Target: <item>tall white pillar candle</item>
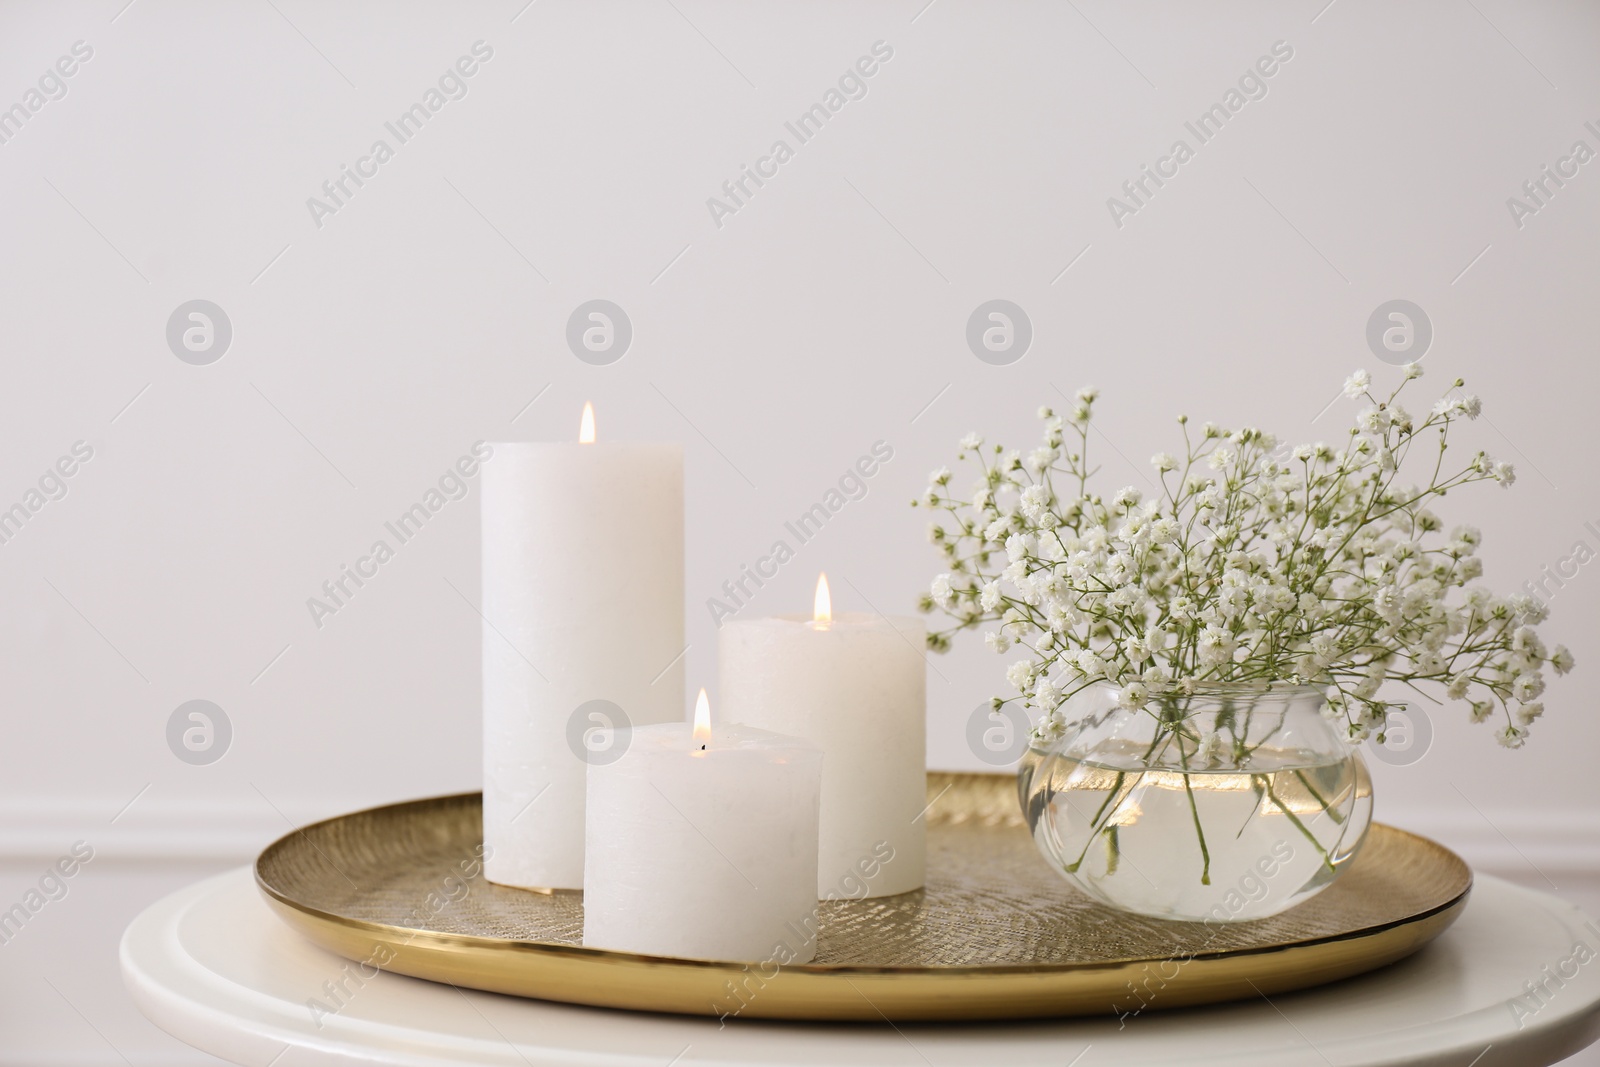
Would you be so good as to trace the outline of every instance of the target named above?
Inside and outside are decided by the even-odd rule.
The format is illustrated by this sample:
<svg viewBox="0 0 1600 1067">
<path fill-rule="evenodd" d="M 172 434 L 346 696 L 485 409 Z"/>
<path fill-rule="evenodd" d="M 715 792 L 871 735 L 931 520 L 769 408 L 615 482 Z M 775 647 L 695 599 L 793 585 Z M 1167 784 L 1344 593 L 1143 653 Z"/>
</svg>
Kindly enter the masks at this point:
<svg viewBox="0 0 1600 1067">
<path fill-rule="evenodd" d="M 803 741 L 738 724 L 709 727 L 703 690 L 695 728 L 681 722 L 616 731 L 612 750 L 622 753 L 614 762 L 591 765 L 588 776 L 587 835 L 584 888 L 584 945 L 652 955 L 787 964 L 809 962 L 815 954 L 817 842 L 822 753 Z"/>
<path fill-rule="evenodd" d="M 586 758 L 607 759 L 604 751 L 589 752 L 594 727 L 681 721 L 684 704 L 684 543 L 682 450 L 675 444 L 592 441 L 592 412 L 586 407 L 584 426 L 591 443 L 496 443 L 493 462 L 485 465 L 482 491 L 484 826 L 487 879 L 498 884 L 539 889 L 582 888 Z"/>
<path fill-rule="evenodd" d="M 819 582 L 818 602 L 812 614 L 725 621 L 719 632 L 720 696 L 728 720 L 807 739 L 824 751 L 817 895 L 821 899 L 890 895 L 919 889 L 925 881 L 924 819 L 926 785 L 924 628 L 917 618 L 831 613 L 825 581 Z"/>
</svg>

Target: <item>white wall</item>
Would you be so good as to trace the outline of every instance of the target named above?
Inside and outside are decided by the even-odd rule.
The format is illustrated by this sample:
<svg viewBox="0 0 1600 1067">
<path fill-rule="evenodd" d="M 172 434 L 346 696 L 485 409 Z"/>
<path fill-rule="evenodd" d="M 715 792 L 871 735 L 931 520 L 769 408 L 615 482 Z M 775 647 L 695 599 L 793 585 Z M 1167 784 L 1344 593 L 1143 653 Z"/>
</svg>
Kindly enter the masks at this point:
<svg viewBox="0 0 1600 1067">
<path fill-rule="evenodd" d="M 451 504 L 320 629 L 306 604 L 478 439 L 569 438 L 583 400 L 594 399 L 605 436 L 683 441 L 688 452 L 690 685 L 714 678 L 714 633 L 705 603 L 878 439 L 895 457 L 746 610 L 802 610 L 823 567 L 843 609 L 906 610 L 938 567 L 909 501 L 968 429 L 1026 444 L 1036 407 L 1087 381 L 1101 387 L 1107 487 L 1141 478 L 1128 462 L 1175 445 L 1173 415 L 1259 424 L 1292 438 L 1334 437 L 1347 405 L 1318 416 L 1356 365 L 1393 375 L 1365 349 L 1368 314 L 1394 297 L 1420 303 L 1435 326 L 1425 391 L 1462 375 L 1488 407 L 1469 440 L 1519 464 L 1518 486 L 1452 495 L 1446 513 L 1484 527 L 1490 581 L 1513 590 L 1583 541 L 1600 550 L 1594 332 L 1600 164 L 1586 166 L 1519 228 L 1505 201 L 1580 138 L 1600 149 L 1598 11 L 1582 3 L 1191 5 L 707 2 L 348 5 L 110 1 L 0 8 L 0 107 L 10 106 L 79 40 L 94 53 L 0 150 L 0 509 L 11 504 L 80 439 L 94 456 L 0 551 L 0 687 L 6 694 L 0 854 L 17 878 L 86 838 L 122 890 L 71 897 L 48 916 L 60 935 L 113 924 L 193 865 L 241 860 L 291 823 L 360 805 L 478 786 L 477 493 Z M 1440 835 L 1486 867 L 1577 892 L 1600 868 L 1592 678 L 1600 666 L 1600 564 L 1560 590 L 1548 630 L 1580 657 L 1524 752 L 1508 753 L 1450 709 L 1420 762 L 1376 767 L 1381 818 Z M 1294 51 L 1254 100 L 1119 229 L 1105 203 L 1280 40 Z M 963 739 L 969 710 L 1001 686 L 1000 661 L 969 647 L 932 663 L 929 762 L 981 768 Z M 1009 367 L 980 363 L 963 338 L 973 308 L 996 297 L 1020 304 L 1035 329 L 1031 350 Z M 563 340 L 571 311 L 597 297 L 625 308 L 635 339 L 620 362 L 586 366 Z M 234 729 L 225 758 L 193 767 L 167 749 L 167 718 L 192 698 L 218 703 Z M 168 349 L 167 318 L 195 298 L 224 308 L 234 336 L 219 362 L 190 366 Z M 880 40 L 894 54 L 809 144 L 784 129 Z M 384 129 L 480 39 L 494 54 L 406 145 Z M 715 224 L 705 201 L 782 136 L 796 153 L 737 213 Z M 306 201 L 382 136 L 396 152 L 335 214 L 314 221 Z M 30 991 L 0 1016 L 6 1029 L 62 1014 L 13 1008 L 50 996 L 15 945 L 0 947 L 0 971 Z M 84 993 L 84 1014 L 119 1011 L 107 981 Z M 90 1060 L 108 1050 L 80 1025 L 71 1055 Z M 110 944 L 71 943 L 102 967 Z"/>
</svg>

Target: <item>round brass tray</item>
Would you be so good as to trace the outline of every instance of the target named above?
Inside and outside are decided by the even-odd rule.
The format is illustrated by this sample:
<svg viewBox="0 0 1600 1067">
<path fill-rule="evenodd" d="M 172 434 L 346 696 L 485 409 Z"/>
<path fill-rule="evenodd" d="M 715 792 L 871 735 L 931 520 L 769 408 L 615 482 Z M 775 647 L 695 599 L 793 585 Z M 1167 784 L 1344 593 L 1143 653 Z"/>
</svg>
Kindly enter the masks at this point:
<svg viewBox="0 0 1600 1067">
<path fill-rule="evenodd" d="M 958 1020 L 1127 1013 L 1242 998 L 1313 986 L 1374 969 L 1412 953 L 1448 927 L 1466 903 L 1472 872 L 1456 855 L 1432 841 L 1377 823 L 1349 870 L 1324 893 L 1271 919 L 1235 924 L 1175 923 L 1122 914 L 1087 899 L 1049 870 L 1026 833 L 1010 775 L 932 773 L 929 777 L 927 889 L 894 897 L 823 903 L 816 960 L 805 966 L 750 965 L 653 957 L 582 947 L 582 898 L 579 892 L 544 894 L 492 885 L 480 875 L 481 809 L 478 793 L 434 798 L 376 808 L 313 824 L 270 845 L 256 861 L 257 884 L 281 917 L 313 942 L 360 964 L 460 986 L 578 1004 L 702 1015 L 827 1020 Z"/>
</svg>

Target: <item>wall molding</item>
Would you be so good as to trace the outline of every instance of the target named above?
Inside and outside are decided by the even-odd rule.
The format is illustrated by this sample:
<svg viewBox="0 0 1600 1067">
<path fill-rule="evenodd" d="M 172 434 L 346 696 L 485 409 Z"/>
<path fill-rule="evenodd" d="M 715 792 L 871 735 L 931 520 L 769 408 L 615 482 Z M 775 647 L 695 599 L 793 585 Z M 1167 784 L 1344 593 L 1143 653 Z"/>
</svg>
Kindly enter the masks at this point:
<svg viewBox="0 0 1600 1067">
<path fill-rule="evenodd" d="M 50 863 L 81 839 L 95 848 L 95 863 L 177 864 L 244 864 L 252 861 L 262 848 L 301 824 L 374 805 L 371 799 L 327 798 L 297 801 L 279 810 L 262 803 L 173 804 L 142 801 L 111 823 L 104 807 L 77 800 L 0 805 L 0 865 L 11 867 Z M 1494 810 L 1455 806 L 1390 814 L 1380 810 L 1380 819 L 1439 841 L 1457 851 L 1477 870 L 1516 877 L 1543 876 L 1559 885 L 1558 874 L 1600 874 L 1600 817 L 1569 809 L 1513 808 Z"/>
<path fill-rule="evenodd" d="M 1450 808 L 1411 812 L 1405 818 L 1379 819 L 1433 839 L 1457 851 L 1476 871 L 1516 878 L 1535 886 L 1542 877 L 1559 887 L 1562 875 L 1600 876 L 1600 818 L 1589 812 L 1524 808 L 1495 810 Z"/>
<path fill-rule="evenodd" d="M 0 803 L 0 864 L 8 866 L 52 862 L 78 841 L 86 841 L 95 850 L 94 863 L 185 864 L 242 864 L 252 861 L 263 848 L 296 827 L 336 814 L 374 806 L 370 800 L 299 801 L 277 809 L 264 802 L 212 802 L 181 804 L 144 799 L 113 819 L 108 819 L 106 805 L 65 798 L 55 802 Z"/>
</svg>

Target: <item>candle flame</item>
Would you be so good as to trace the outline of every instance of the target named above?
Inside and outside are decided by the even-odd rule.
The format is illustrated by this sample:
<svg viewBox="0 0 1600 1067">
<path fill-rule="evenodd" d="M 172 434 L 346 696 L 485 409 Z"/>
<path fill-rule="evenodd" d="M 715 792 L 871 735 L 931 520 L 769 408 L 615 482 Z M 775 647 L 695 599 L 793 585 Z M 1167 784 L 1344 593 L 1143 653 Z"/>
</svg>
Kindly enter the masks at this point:
<svg viewBox="0 0 1600 1067">
<path fill-rule="evenodd" d="M 814 625 L 818 628 L 826 628 L 832 621 L 831 596 L 825 572 L 819 572 L 819 578 L 816 588 L 814 599 Z"/>
<path fill-rule="evenodd" d="M 586 402 L 584 406 L 581 418 L 579 437 L 579 444 L 592 444 L 596 441 L 595 415 L 592 403 Z"/>
<path fill-rule="evenodd" d="M 703 750 L 711 735 L 711 730 L 709 704 L 705 689 L 701 688 L 698 695 L 695 708 L 692 736 L 695 743 Z"/>
</svg>

